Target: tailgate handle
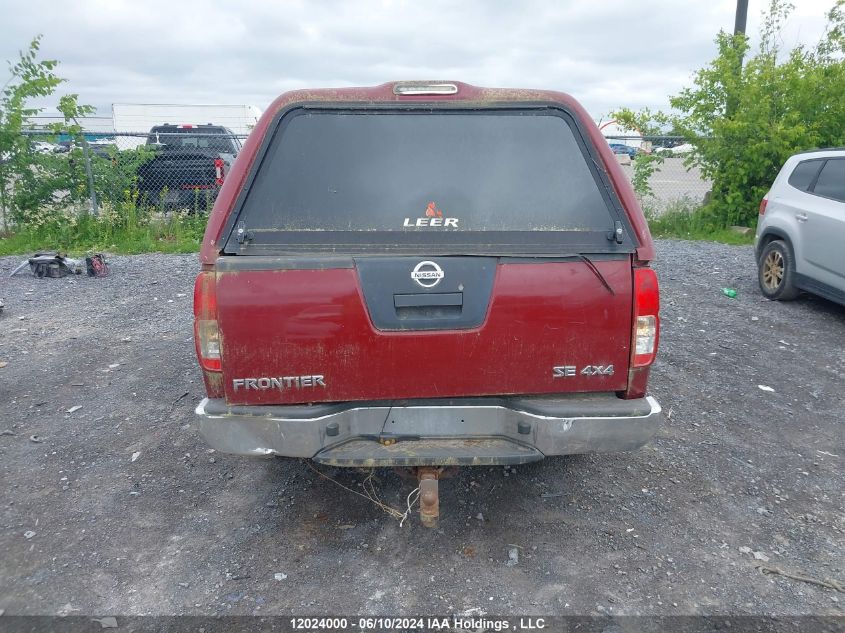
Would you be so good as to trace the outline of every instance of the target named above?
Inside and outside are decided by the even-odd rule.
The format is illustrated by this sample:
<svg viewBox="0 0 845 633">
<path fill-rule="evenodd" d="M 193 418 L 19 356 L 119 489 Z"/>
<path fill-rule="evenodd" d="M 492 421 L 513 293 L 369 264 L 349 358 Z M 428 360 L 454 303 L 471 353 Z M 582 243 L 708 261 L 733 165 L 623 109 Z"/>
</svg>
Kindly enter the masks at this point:
<svg viewBox="0 0 845 633">
<path fill-rule="evenodd" d="M 463 306 L 463 293 L 458 293 L 442 293 L 420 294 L 394 294 L 394 308 L 420 307 L 445 306 Z"/>
</svg>

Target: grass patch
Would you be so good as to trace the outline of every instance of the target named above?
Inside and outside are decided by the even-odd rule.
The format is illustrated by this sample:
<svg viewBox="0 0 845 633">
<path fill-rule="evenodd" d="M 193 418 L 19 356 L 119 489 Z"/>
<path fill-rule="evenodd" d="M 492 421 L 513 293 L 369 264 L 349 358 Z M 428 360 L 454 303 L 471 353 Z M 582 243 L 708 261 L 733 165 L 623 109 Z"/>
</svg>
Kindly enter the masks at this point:
<svg viewBox="0 0 845 633">
<path fill-rule="evenodd" d="M 52 212 L 45 215 L 42 221 L 33 221 L 14 232 L 0 238 L 0 255 L 29 254 L 39 251 L 59 251 L 73 255 L 95 252 L 133 254 L 153 252 L 176 253 L 191 253 L 199 250 L 207 220 L 205 215 L 174 212 L 166 214 L 138 210 L 131 204 L 115 210 L 105 208 L 97 218 L 88 214 L 60 213 Z"/>
<path fill-rule="evenodd" d="M 752 244 L 754 240 L 753 230 L 749 235 L 742 235 L 729 228 L 717 225 L 709 215 L 707 208 L 686 200 L 680 200 L 670 204 L 664 209 L 659 212 L 646 207 L 645 212 L 652 235 L 658 238 L 671 238 L 704 241 L 710 241 L 736 245 L 745 245 Z"/>
</svg>

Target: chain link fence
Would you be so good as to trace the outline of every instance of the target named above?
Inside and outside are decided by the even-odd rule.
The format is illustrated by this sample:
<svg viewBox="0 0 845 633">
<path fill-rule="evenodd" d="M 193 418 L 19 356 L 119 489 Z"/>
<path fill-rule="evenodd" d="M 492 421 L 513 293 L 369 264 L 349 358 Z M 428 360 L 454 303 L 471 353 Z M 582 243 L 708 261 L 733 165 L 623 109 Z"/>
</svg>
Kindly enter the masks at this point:
<svg viewBox="0 0 845 633">
<path fill-rule="evenodd" d="M 31 153 L 37 155 L 32 167 L 43 181 L 51 180 L 57 187 L 50 200 L 53 206 L 87 208 L 97 215 L 104 208 L 130 203 L 139 208 L 154 208 L 164 212 L 180 210 L 201 213 L 209 210 L 245 139 L 246 134 L 235 134 L 223 127 L 211 125 L 188 126 L 160 125 L 147 132 L 85 133 L 72 135 L 42 130 L 28 130 L 24 132 Z"/>
<path fill-rule="evenodd" d="M 96 214 L 125 204 L 167 214 L 176 211 L 203 213 L 210 209 L 247 135 L 231 133 L 226 127 L 210 125 L 191 126 L 160 125 L 147 132 L 88 132 L 73 136 L 41 130 L 25 130 L 31 152 L 37 154 L 45 179 L 51 178 L 55 188 L 50 198 L 51 206 L 66 209 L 89 210 Z M 692 147 L 681 137 L 654 137 L 614 136 L 606 138 L 623 170 L 633 182 L 644 209 L 653 216 L 675 208 L 691 209 L 703 204 L 711 186 L 695 167 L 687 168 L 684 163 Z M 638 183 L 636 175 L 638 163 L 652 161 L 653 173 Z M 654 162 L 652 156 L 661 156 L 661 162 Z"/>
<path fill-rule="evenodd" d="M 713 184 L 703 177 L 698 167 L 685 165 L 693 148 L 683 136 L 606 136 L 607 140 L 618 160 L 624 172 L 633 183 L 641 204 L 648 215 L 656 216 L 671 210 L 690 210 L 700 206 L 706 201 Z M 646 163 L 651 173 L 639 183 L 636 174 L 638 167 L 646 172 L 642 163 Z"/>
</svg>

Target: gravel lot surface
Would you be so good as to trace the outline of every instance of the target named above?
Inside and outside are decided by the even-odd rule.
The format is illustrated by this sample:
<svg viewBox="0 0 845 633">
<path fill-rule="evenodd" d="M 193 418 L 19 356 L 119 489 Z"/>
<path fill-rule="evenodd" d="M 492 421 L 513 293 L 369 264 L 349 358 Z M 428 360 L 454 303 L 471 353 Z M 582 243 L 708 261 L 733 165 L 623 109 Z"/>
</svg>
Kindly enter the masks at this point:
<svg viewBox="0 0 845 633">
<path fill-rule="evenodd" d="M 844 430 L 845 308 L 811 297 L 788 303 L 769 303 L 758 293 L 751 248 L 661 240 L 657 266 L 663 289 L 661 354 L 652 374 L 652 391 L 671 417 L 655 441 L 639 452 L 551 459 L 508 472 L 501 468 L 468 469 L 441 484 L 442 527 L 435 532 L 421 527 L 416 516 L 404 527 L 368 502 L 319 477 L 304 461 L 254 460 L 210 452 L 193 429 L 193 407 L 204 396 L 191 341 L 191 295 L 197 257 L 154 255 L 112 258 L 113 277 L 39 280 L 27 275 L 6 278 L 20 258 L 0 258 L 0 294 L 6 305 L 0 325 L 0 407 L 0 607 L 7 614 L 390 614 L 475 612 L 493 614 L 843 614 L 845 593 L 757 569 L 761 565 L 820 580 L 845 581 L 845 434 Z M 377 471 L 376 485 L 385 502 L 400 508 L 413 485 L 389 471 Z M 348 487 L 358 489 L 363 472 L 327 469 L 327 473 Z M 517 546 L 519 563 L 508 566 L 508 550 Z M 723 297 L 721 287 L 737 288 L 738 299 Z"/>
</svg>

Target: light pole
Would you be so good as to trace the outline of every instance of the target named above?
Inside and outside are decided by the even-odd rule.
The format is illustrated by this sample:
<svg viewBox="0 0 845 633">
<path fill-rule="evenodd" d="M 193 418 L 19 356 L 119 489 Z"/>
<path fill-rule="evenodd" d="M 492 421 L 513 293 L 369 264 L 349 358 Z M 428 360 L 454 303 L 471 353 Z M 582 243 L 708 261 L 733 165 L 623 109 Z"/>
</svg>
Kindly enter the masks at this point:
<svg viewBox="0 0 845 633">
<path fill-rule="evenodd" d="M 734 35 L 745 34 L 747 22 L 748 0 L 737 0 L 737 3 L 735 19 Z"/>
<path fill-rule="evenodd" d="M 737 0 L 735 19 L 734 36 L 734 46 L 739 47 L 736 37 L 740 35 L 745 36 L 747 22 L 748 0 Z M 729 94 L 726 105 L 726 116 L 731 117 L 736 110 L 738 104 L 736 96 Z M 735 70 L 736 82 L 741 81 L 742 69 L 743 62 L 742 55 L 738 53 Z"/>
</svg>

